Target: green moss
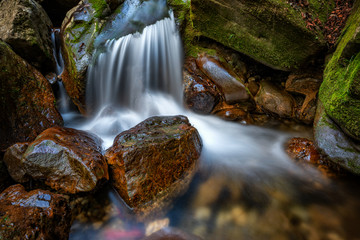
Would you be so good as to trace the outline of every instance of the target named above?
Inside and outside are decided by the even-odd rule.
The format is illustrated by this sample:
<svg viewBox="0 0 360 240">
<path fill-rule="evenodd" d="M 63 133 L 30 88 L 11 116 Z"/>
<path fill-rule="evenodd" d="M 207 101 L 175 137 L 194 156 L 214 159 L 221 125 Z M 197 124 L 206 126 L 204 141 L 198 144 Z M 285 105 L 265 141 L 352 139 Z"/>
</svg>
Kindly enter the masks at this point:
<svg viewBox="0 0 360 240">
<path fill-rule="evenodd" d="M 96 12 L 95 15 L 96 18 L 101 18 L 103 11 L 107 8 L 107 4 L 105 0 L 89 0 L 89 3 L 91 3 L 93 8 L 94 8 L 95 12 Z"/>
<path fill-rule="evenodd" d="M 301 65 L 310 57 L 326 47 L 321 31 L 311 31 L 306 28 L 306 24 L 301 16 L 301 12 L 294 9 L 285 1 L 281 0 L 271 0 L 242 4 L 235 2 L 230 6 L 230 0 L 219 1 L 192 0 L 190 16 L 194 27 L 204 36 L 214 40 L 249 56 L 258 61 L 277 69 L 286 70 L 298 68 Z"/>
<path fill-rule="evenodd" d="M 360 60 L 360 53 L 351 56 L 350 59 L 344 55 L 344 50 L 352 39 L 357 30 L 360 25 L 360 2 L 358 1 L 354 7 L 353 13 L 349 19 L 347 25 L 343 31 L 342 36 L 339 42 L 336 50 L 326 67 L 324 74 L 324 80 L 320 88 L 319 95 L 321 100 L 324 104 L 325 110 L 329 116 L 333 119 L 348 133 L 356 138 L 360 138 L 360 100 L 357 91 L 359 88 Z"/>
</svg>

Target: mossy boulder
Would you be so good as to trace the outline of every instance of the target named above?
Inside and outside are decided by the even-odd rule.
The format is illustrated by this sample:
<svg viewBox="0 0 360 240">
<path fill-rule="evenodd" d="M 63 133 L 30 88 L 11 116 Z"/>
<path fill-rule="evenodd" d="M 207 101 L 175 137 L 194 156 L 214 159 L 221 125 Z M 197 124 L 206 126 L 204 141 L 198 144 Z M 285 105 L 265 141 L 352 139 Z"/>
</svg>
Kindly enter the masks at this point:
<svg viewBox="0 0 360 240">
<path fill-rule="evenodd" d="M 9 44 L 13 48 L 15 52 L 35 67 L 44 72 L 49 71 L 53 71 L 55 67 L 55 60 L 53 56 L 51 37 L 51 31 L 52 23 L 48 16 L 41 6 L 37 2 L 30 0 L 4 0 L 0 2 L 0 39 Z"/>
<path fill-rule="evenodd" d="M 62 118 L 56 108 L 54 95 L 49 82 L 34 68 L 28 63 L 12 51 L 12 49 L 5 43 L 0 40 L 0 112 L 2 113 L 0 117 L 0 148 L 2 151 L 11 145 L 17 142 L 22 142 L 34 140 L 39 133 L 50 127 L 63 124 Z"/>
<path fill-rule="evenodd" d="M 62 77 L 65 87 L 72 100 L 82 113 L 86 114 L 85 102 L 86 80 L 86 75 L 88 67 L 91 63 L 95 63 L 96 57 L 104 50 L 104 44 L 107 40 L 116 39 L 131 33 L 140 32 L 148 25 L 155 23 L 158 20 L 168 16 L 166 5 L 161 1 L 154 0 L 148 1 L 140 1 L 100 0 L 81 0 L 79 4 L 68 12 L 64 21 L 61 29 L 63 37 L 62 42 L 62 51 L 65 64 L 65 68 Z"/>
<path fill-rule="evenodd" d="M 216 1 L 210 0 L 192 0 L 190 16 L 194 30 L 197 34 L 214 40 L 237 51 L 247 55 L 256 60 L 275 69 L 286 70 L 296 69 L 305 64 L 310 57 L 318 53 L 326 47 L 323 33 L 319 30 L 315 29 L 311 30 L 306 27 L 306 22 L 303 18 L 301 10 L 293 8 L 287 0 L 267 0 L 263 1 L 257 0 L 220 0 Z M 334 5 L 334 1 L 316 0 L 309 2 L 307 12 L 311 12 L 313 17 L 317 17 L 325 21 L 327 15 L 331 10 Z"/>
<path fill-rule="evenodd" d="M 324 73 L 324 80 L 320 88 L 319 97 L 323 103 L 326 113 L 349 135 L 359 140 L 360 138 L 360 32 L 360 1 L 357 1 L 354 6 L 350 17 L 339 41 L 335 52 L 326 67 Z"/>
</svg>

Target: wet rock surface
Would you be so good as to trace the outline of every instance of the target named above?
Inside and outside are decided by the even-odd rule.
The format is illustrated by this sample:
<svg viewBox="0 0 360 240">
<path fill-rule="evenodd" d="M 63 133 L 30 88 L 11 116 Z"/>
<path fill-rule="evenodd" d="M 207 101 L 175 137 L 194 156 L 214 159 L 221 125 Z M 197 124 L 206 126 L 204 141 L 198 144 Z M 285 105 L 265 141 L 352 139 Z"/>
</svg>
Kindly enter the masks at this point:
<svg viewBox="0 0 360 240">
<path fill-rule="evenodd" d="M 39 135 L 34 141 L 30 143 L 25 152 L 21 155 L 24 145 L 18 144 L 13 146 L 8 149 L 5 155 L 4 160 L 13 179 L 18 182 L 27 182 L 29 179 L 41 181 L 53 189 L 63 193 L 73 194 L 83 192 L 88 192 L 93 190 L 104 181 L 108 179 L 108 171 L 106 162 L 101 152 L 101 140 L 94 135 L 78 130 L 67 128 L 54 127 L 46 130 Z"/>
<path fill-rule="evenodd" d="M 346 135 L 330 118 L 326 113 L 323 106 L 320 101 L 318 108 L 316 117 L 314 123 L 314 133 L 315 141 L 317 145 L 322 152 L 327 156 L 329 160 L 347 170 L 355 174 L 360 175 L 360 147 L 359 143 L 353 140 Z"/>
<path fill-rule="evenodd" d="M 55 67 L 55 60 L 52 53 L 51 32 L 52 23 L 48 16 L 41 6 L 36 1 L 28 0 L 4 0 L 0 2 L 0 39 L 9 44 L 13 48 L 15 52 L 39 70 L 50 71 Z"/>
<path fill-rule="evenodd" d="M 50 127 L 63 124 L 63 120 L 55 106 L 55 99 L 49 83 L 40 73 L 12 51 L 10 47 L 5 43 L 0 40 L 0 77 L 1 81 L 0 90 L 0 111 L 4 113 L 0 118 L 0 149 L 3 151 L 8 147 L 17 142 L 33 141 L 36 136 L 44 130 Z"/>
<path fill-rule="evenodd" d="M 295 103 L 292 96 L 269 81 L 265 80 L 260 82 L 260 88 L 257 94 L 254 99 L 255 99 L 256 104 L 260 106 L 260 108 L 269 113 L 275 114 L 281 117 L 288 118 L 292 117 L 294 113 L 294 107 Z"/>
<path fill-rule="evenodd" d="M 48 191 L 40 190 L 35 190 L 27 192 L 22 185 L 18 184 L 8 188 L 0 194 L 0 239 L 54 239 L 64 240 L 68 239 L 71 223 L 71 217 L 70 208 L 68 204 L 68 200 L 62 195 L 52 193 Z"/>
<path fill-rule="evenodd" d="M 223 94 L 225 98 L 225 101 L 229 104 L 240 102 L 249 99 L 249 95 L 245 86 L 240 82 L 245 80 L 238 77 L 236 77 L 235 74 L 224 68 L 219 61 L 205 54 L 201 54 L 196 60 L 196 62 L 200 70 L 204 73 L 216 84 L 220 87 Z"/>
<path fill-rule="evenodd" d="M 195 128 L 191 126 L 186 117 L 182 116 L 175 116 L 173 117 L 153 117 L 146 120 L 134 127 L 120 134 L 115 138 L 113 146 L 108 149 L 105 156 L 110 168 L 110 175 L 114 186 L 125 202 L 137 212 L 145 215 L 151 211 L 167 204 L 165 201 L 179 195 L 188 185 L 195 172 L 202 146 L 199 134 Z"/>
<path fill-rule="evenodd" d="M 195 235 L 187 233 L 179 229 L 168 227 L 166 227 L 142 239 L 145 240 L 200 240 L 203 239 Z"/>
<path fill-rule="evenodd" d="M 184 99 L 186 106 L 196 113 L 204 114 L 208 114 L 212 111 L 215 106 L 223 97 L 218 87 L 203 74 L 198 68 L 196 64 L 195 58 L 187 58 L 185 65 L 185 69 L 183 73 L 184 83 Z"/>
<path fill-rule="evenodd" d="M 346 174 L 346 172 L 340 168 L 328 161 L 325 156 L 322 155 L 315 145 L 313 141 L 305 138 L 301 138 L 297 137 L 298 138 L 293 138 L 288 141 L 285 145 L 285 149 L 290 158 L 291 158 L 303 166 L 306 167 L 310 166 L 310 165 L 315 167 L 325 175 L 329 177 L 335 177 Z"/>
</svg>

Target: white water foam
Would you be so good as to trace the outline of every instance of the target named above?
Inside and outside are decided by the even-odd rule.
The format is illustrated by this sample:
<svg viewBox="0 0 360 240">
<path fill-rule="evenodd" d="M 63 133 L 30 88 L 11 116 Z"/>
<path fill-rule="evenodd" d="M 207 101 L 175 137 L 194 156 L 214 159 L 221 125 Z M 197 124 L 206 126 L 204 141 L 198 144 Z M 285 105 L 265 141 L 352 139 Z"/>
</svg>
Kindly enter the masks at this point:
<svg viewBox="0 0 360 240">
<path fill-rule="evenodd" d="M 235 123 L 224 121 L 215 117 L 197 115 L 185 109 L 182 104 L 182 68 L 183 60 L 181 40 L 175 24 L 174 17 L 171 12 L 170 18 L 166 18 L 144 29 L 142 34 L 138 33 L 128 35 L 117 40 L 111 40 L 106 43 L 107 51 L 100 54 L 96 62 L 88 71 L 87 101 L 96 114 L 84 124 L 69 126 L 91 131 L 103 138 L 105 149 L 111 146 L 114 138 L 117 134 L 134 126 L 150 116 L 173 115 L 185 115 L 198 130 L 203 141 L 202 162 L 207 166 L 214 166 L 218 172 L 222 169 L 228 173 L 238 174 L 255 179 L 267 179 L 282 173 L 296 172 L 301 173 L 300 169 L 288 159 L 283 150 L 283 143 L 290 135 L 276 131 L 252 126 L 245 126 Z"/>
</svg>

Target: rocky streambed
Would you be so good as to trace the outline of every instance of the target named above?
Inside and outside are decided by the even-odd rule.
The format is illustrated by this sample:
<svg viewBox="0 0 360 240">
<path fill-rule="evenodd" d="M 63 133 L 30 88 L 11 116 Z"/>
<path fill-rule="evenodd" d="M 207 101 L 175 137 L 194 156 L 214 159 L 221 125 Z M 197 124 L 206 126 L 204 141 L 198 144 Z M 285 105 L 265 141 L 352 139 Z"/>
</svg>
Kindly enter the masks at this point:
<svg viewBox="0 0 360 240">
<path fill-rule="evenodd" d="M 359 95 L 360 49 L 359 45 L 360 1 L 296 1 L 270 0 L 262 2 L 238 0 L 202 1 L 161 1 L 81 0 L 67 1 L 1 0 L 0 5 L 0 107 L 2 114 L 0 118 L 0 239 L 295 239 L 358 239 L 358 176 L 360 172 L 359 123 Z M 71 123 L 59 113 L 59 81 L 63 84 L 72 102 L 75 115 L 80 118 L 93 115 L 94 107 L 85 103 L 88 69 L 106 49 L 106 40 L 119 38 L 135 32 L 143 32 L 145 28 L 171 15 L 169 8 L 173 10 L 184 47 L 184 62 L 182 71 L 183 105 L 189 115 L 155 116 L 112 134 L 116 136 L 112 146 L 104 150 L 102 139 L 92 132 L 70 128 Z M 59 56 L 52 54 L 61 50 L 65 65 L 62 74 L 55 74 Z M 211 127 L 224 134 L 203 134 L 206 121 L 214 122 Z M 50 40 L 54 26 L 61 28 L 56 47 Z M 218 119 L 224 119 L 224 124 L 217 124 Z M 109 115 L 116 110 L 107 108 Z M 165 108 L 162 101 L 158 106 Z"/>
</svg>

